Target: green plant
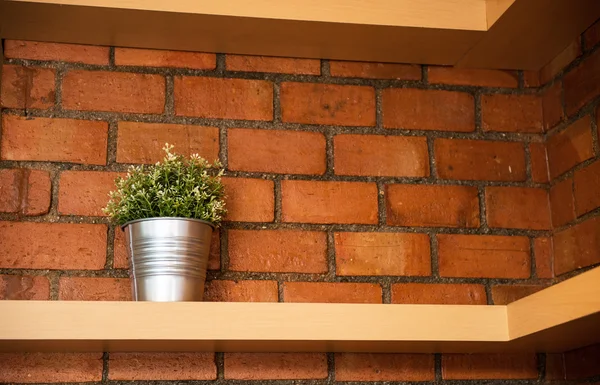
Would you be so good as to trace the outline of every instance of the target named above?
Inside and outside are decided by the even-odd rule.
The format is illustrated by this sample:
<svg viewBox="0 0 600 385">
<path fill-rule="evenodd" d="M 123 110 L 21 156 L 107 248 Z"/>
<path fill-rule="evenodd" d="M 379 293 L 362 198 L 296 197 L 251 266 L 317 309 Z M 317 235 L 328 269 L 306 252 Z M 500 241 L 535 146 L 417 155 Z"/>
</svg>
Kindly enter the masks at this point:
<svg viewBox="0 0 600 385">
<path fill-rule="evenodd" d="M 219 169 L 218 173 L 214 176 L 209 173 L 210 165 L 206 160 L 195 154 L 188 158 L 171 152 L 174 146 L 166 144 L 163 149 L 166 153 L 163 161 L 151 166 L 130 166 L 126 178 L 118 177 L 115 181 L 117 189 L 109 194 L 110 199 L 104 211 L 116 224 L 121 225 L 133 220 L 158 217 L 176 217 L 200 219 L 218 225 L 226 212 L 224 201 L 224 189 L 220 179 L 223 173 L 222 165 L 217 160 L 212 166 Z"/>
</svg>

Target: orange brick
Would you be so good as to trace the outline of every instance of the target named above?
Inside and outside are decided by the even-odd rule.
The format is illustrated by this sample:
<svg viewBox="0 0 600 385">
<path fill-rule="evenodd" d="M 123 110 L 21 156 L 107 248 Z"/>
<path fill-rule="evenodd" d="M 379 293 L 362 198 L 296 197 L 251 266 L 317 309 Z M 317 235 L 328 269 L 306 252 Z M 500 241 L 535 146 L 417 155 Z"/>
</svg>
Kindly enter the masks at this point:
<svg viewBox="0 0 600 385">
<path fill-rule="evenodd" d="M 600 72 L 596 69 L 600 68 L 600 50 L 597 50 L 589 56 L 574 69 L 564 76 L 564 96 L 566 113 L 569 116 L 573 115 L 589 102 L 600 94 Z"/>
<path fill-rule="evenodd" d="M 108 195 L 110 191 L 116 190 L 115 179 L 119 176 L 125 176 L 122 173 L 97 171 L 65 171 L 60 174 L 58 201 L 58 214 L 65 215 L 100 216 L 105 216 L 102 210 L 107 204 L 109 199 Z"/>
<path fill-rule="evenodd" d="M 524 82 L 524 86 L 529 88 L 533 88 L 541 86 L 540 74 L 539 71 L 529 70 L 524 70 L 523 73 Z"/>
<path fill-rule="evenodd" d="M 600 263 L 600 217 L 594 217 L 567 229 L 556 233 L 553 238 L 554 250 L 554 270 L 556 275 L 560 275 L 578 269 Z"/>
<path fill-rule="evenodd" d="M 137 381 L 143 381 L 196 380 L 215 380 L 217 376 L 214 357 L 214 353 L 110 353 L 108 380 Z"/>
<path fill-rule="evenodd" d="M 365 62 L 337 61 L 330 61 L 330 75 L 336 77 L 347 77 L 377 79 L 419 80 L 421 80 L 421 66 L 412 64 L 377 63 Z"/>
<path fill-rule="evenodd" d="M 428 234 L 396 233 L 361 233 L 347 232 L 345 233 L 335 233 L 336 269 L 336 275 L 370 275 L 426 276 L 431 274 L 430 245 Z"/>
<path fill-rule="evenodd" d="M 174 146 L 174 152 L 187 156 L 197 154 L 211 162 L 219 158 L 219 130 L 215 127 L 209 127 L 189 125 L 154 123 L 124 122 L 118 123 L 117 151 L 116 158 L 119 163 L 153 164 L 163 159 L 165 155 L 163 148 L 166 142 Z"/>
<path fill-rule="evenodd" d="M 384 136 L 374 135 L 348 135 L 335 135 L 334 140 L 334 165 L 335 173 L 339 175 L 423 177 L 429 175 L 429 165 L 427 141 L 425 137 Z"/>
<path fill-rule="evenodd" d="M 515 95 L 494 94 L 490 95 L 483 95 L 481 100 L 482 118 L 482 126 L 484 131 L 516 132 L 533 133 L 539 133 L 543 131 L 543 121 L 542 98 L 536 95 Z"/>
<path fill-rule="evenodd" d="M 62 105 L 64 109 L 71 110 L 101 111 L 131 113 L 161 114 L 164 110 L 165 100 L 165 78 L 159 75 L 97 71 L 71 70 L 65 75 L 62 88 Z"/>
<path fill-rule="evenodd" d="M 13 383 L 55 383 L 78 382 L 97 382 L 101 381 L 103 368 L 102 353 L 0 353 L 0 382 Z"/>
<path fill-rule="evenodd" d="M 575 208 L 577 216 L 580 216 L 599 207 L 600 207 L 600 194 L 597 193 L 600 191 L 600 161 L 597 161 L 584 168 L 576 171 L 574 175 Z"/>
<path fill-rule="evenodd" d="M 204 301 L 229 302 L 278 302 L 278 285 L 276 281 L 269 281 L 257 280 L 249 281 L 214 280 L 207 283 L 205 288 Z"/>
<path fill-rule="evenodd" d="M 326 355 L 322 353 L 225 353 L 224 364 L 224 376 L 226 380 L 288 380 L 311 379 L 322 379 L 327 377 L 327 366 Z"/>
<path fill-rule="evenodd" d="M 336 381 L 433 381 L 435 376 L 434 371 L 434 359 L 432 354 L 376 354 L 354 353 L 335 353 L 335 377 Z"/>
<path fill-rule="evenodd" d="M 479 217 L 479 201 L 476 188 L 467 186 L 433 185 L 416 185 L 393 184 L 385 186 L 385 190 L 387 217 L 387 224 L 399 226 L 436 227 L 478 227 L 480 222 Z"/>
<path fill-rule="evenodd" d="M 20 160 L 66 162 L 101 165 L 106 165 L 108 125 L 106 122 L 102 122 L 66 119 L 36 118 L 32 119 L 8 115 L 3 115 L 2 120 L 2 133 L 1 156 L 3 160 Z"/>
<path fill-rule="evenodd" d="M 553 59 L 540 70 L 540 78 L 542 83 L 546 83 L 549 82 L 582 53 L 581 40 L 579 36 Z"/>
<path fill-rule="evenodd" d="M 50 300 L 50 291 L 48 278 L 41 276 L 28 276 L 6 275 L 0 275 L 0 300 Z"/>
<path fill-rule="evenodd" d="M 326 249 L 326 234 L 322 232 L 287 230 L 229 230 L 229 268 L 233 271 L 278 272 L 321 273 L 327 272 Z"/>
<path fill-rule="evenodd" d="M 559 227 L 569 223 L 576 218 L 575 211 L 575 205 L 573 193 L 573 178 L 568 178 L 551 187 L 549 195 L 553 228 L 554 227 Z"/>
<path fill-rule="evenodd" d="M 60 61 L 73 62 L 96 65 L 109 65 L 109 48 L 101 46 L 68 44 L 11 40 L 5 40 L 4 55 L 8 58 L 13 58 L 48 61 Z"/>
<path fill-rule="evenodd" d="M 0 242 L 3 246 L 0 250 L 0 268 L 47 269 L 67 270 L 74 269 L 100 270 L 104 268 L 106 257 L 106 244 L 107 230 L 106 225 L 98 224 L 35 223 L 31 222 L 0 222 Z"/>
<path fill-rule="evenodd" d="M 41 170 L 21 169 L 0 169 L 0 212 L 19 213 L 30 216 L 42 215 L 48 213 L 50 205 L 51 196 L 51 182 L 49 172 Z"/>
<path fill-rule="evenodd" d="M 505 187 L 485 187 L 485 193 L 487 221 L 490 227 L 531 229 L 538 230 L 546 230 L 552 227 L 548 194 L 547 190 L 539 188 Z"/>
<path fill-rule="evenodd" d="M 271 82 L 260 80 L 228 79 L 218 78 L 190 77 L 176 76 L 175 81 L 175 114 L 181 116 L 194 116 L 207 118 L 226 119 L 256 120 L 269 121 L 273 119 L 273 86 Z"/>
<path fill-rule="evenodd" d="M 428 68 L 428 81 L 432 84 L 439 84 L 462 85 L 488 87 L 516 88 L 518 85 L 518 74 L 514 71 L 487 70 L 483 69 L 468 69 L 449 67 L 444 67 L 432 66 Z"/>
<path fill-rule="evenodd" d="M 541 143 L 530 143 L 529 146 L 530 157 L 532 178 L 534 182 L 539 183 L 548 183 L 549 179 L 548 174 L 548 164 L 545 144 Z"/>
<path fill-rule="evenodd" d="M 472 284 L 430 284 L 410 283 L 392 284 L 392 303 L 405 304 L 440 304 L 475 305 L 483 305 L 487 304 L 487 297 L 484 285 Z"/>
<path fill-rule="evenodd" d="M 226 70 L 231 71 L 256 72 L 281 73 L 293 74 L 316 75 L 320 75 L 321 71 L 320 66 L 320 60 L 316 59 L 303 59 L 276 57 L 256 56 L 234 55 L 226 55 Z"/>
<path fill-rule="evenodd" d="M 585 47 L 586 51 L 590 51 L 594 46 L 600 43 L 600 22 L 597 21 L 585 31 L 583 35 Z"/>
<path fill-rule="evenodd" d="M 226 220 L 230 221 L 251 222 L 272 222 L 274 219 L 274 185 L 273 181 L 260 179 L 242 178 L 231 178 L 227 177 L 222 179 L 226 195 L 226 207 L 228 211 L 226 215 Z"/>
<path fill-rule="evenodd" d="M 283 298 L 285 302 L 324 303 L 382 303 L 382 290 L 380 285 L 369 283 L 341 283 L 337 282 L 333 283 L 325 282 L 285 282 L 283 285 Z"/>
<path fill-rule="evenodd" d="M 501 379 L 505 380 L 512 379 L 536 379 L 538 376 L 536 355 L 532 353 L 518 353 L 516 354 L 444 354 L 442 357 L 442 376 L 444 380 L 456 380 L 465 379 L 472 380 Z"/>
<path fill-rule="evenodd" d="M 563 353 L 546 353 L 546 367 L 545 380 L 565 380 L 566 378 L 565 368 L 564 361 L 564 357 Z"/>
<path fill-rule="evenodd" d="M 54 105 L 55 97 L 55 71 L 52 69 L 29 67 L 13 65 L 3 65 L 2 72 L 0 102 L 1 106 L 7 108 L 32 109 L 45 109 L 50 108 Z"/>
<path fill-rule="evenodd" d="M 438 234 L 438 247 L 439 269 L 440 275 L 444 277 L 498 278 L 528 278 L 531 274 L 531 267 L 529 239 L 521 236 L 495 236 Z"/>
<path fill-rule="evenodd" d="M 281 105 L 282 121 L 295 123 L 352 126 L 375 126 L 375 88 L 363 86 L 351 86 L 327 84 L 315 84 L 286 82 L 281 84 Z"/>
<path fill-rule="evenodd" d="M 61 277 L 59 281 L 59 300 L 66 300 L 89 301 L 130 301 L 132 298 L 131 282 L 129 278 L 100 278 L 96 277 L 92 278 L 84 277 Z"/>
<path fill-rule="evenodd" d="M 600 344 L 596 344 L 574 350 L 564 353 L 564 363 L 567 380 L 574 380 L 589 379 L 600 374 L 600 365 L 597 364 L 600 362 Z"/>
<path fill-rule="evenodd" d="M 552 238 L 546 237 L 542 237 L 534 239 L 534 248 L 536 268 L 537 277 L 542 278 L 554 278 L 553 265 L 553 251 Z"/>
<path fill-rule="evenodd" d="M 530 295 L 543 289 L 547 286 L 544 285 L 496 285 L 492 287 L 492 295 L 493 301 L 495 305 L 506 305 L 513 302 Z"/>
<path fill-rule="evenodd" d="M 563 104 L 562 100 L 563 98 L 562 81 L 557 81 L 546 90 L 542 95 L 543 113 L 543 121 L 544 129 L 547 130 L 555 126 L 564 119 Z"/>
<path fill-rule="evenodd" d="M 383 127 L 388 128 L 468 132 L 474 131 L 475 127 L 474 107 L 475 103 L 472 95 L 462 92 L 435 90 L 425 90 L 401 88 L 397 89 L 384 89 L 383 94 Z"/>
<path fill-rule="evenodd" d="M 553 179 L 567 171 L 573 167 L 593 156 L 591 121 L 590 116 L 586 116 L 573 123 L 564 130 L 549 137 L 547 141 L 547 148 L 550 176 Z"/>
<path fill-rule="evenodd" d="M 353 223 L 376 224 L 378 220 L 377 188 L 374 183 L 348 182 L 331 182 L 309 181 L 282 180 L 282 222 L 331 223 L 343 223 L 348 224 Z"/>
<path fill-rule="evenodd" d="M 191 69 L 215 69 L 216 65 L 216 55 L 211 53 L 186 52 L 182 51 L 154 50 L 126 48 L 115 48 L 115 64 L 119 66 L 133 66 L 156 67 L 175 67 Z"/>
<path fill-rule="evenodd" d="M 233 170 L 290 174 L 324 174 L 326 167 L 325 138 L 322 133 L 281 130 L 239 129 L 228 129 L 228 169 Z"/>
<path fill-rule="evenodd" d="M 445 179 L 500 181 L 522 181 L 526 180 L 525 151 L 522 143 L 512 142 L 448 139 L 435 139 L 434 146 L 435 161 L 439 177 Z"/>
</svg>

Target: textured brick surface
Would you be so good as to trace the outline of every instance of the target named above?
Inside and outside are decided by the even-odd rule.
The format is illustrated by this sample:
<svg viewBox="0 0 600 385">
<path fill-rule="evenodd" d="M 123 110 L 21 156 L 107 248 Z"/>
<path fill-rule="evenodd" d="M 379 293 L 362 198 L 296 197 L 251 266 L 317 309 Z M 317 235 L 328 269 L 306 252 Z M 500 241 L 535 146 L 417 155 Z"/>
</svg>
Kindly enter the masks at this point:
<svg viewBox="0 0 600 385">
<path fill-rule="evenodd" d="M 431 284 L 409 283 L 392 284 L 392 303 L 405 304 L 440 304 L 475 305 L 483 305 L 487 304 L 487 297 L 484 285 L 474 284 Z"/>
<path fill-rule="evenodd" d="M 225 353 L 224 365 L 225 367 L 225 379 L 240 380 L 277 380 L 322 379 L 327 377 L 327 364 L 325 354 L 319 353 Z"/>
<path fill-rule="evenodd" d="M 550 278 L 554 277 L 553 256 L 553 249 L 552 238 L 548 237 L 542 237 L 534 239 L 534 247 L 536 270 L 537 276 L 540 278 Z"/>
<path fill-rule="evenodd" d="M 575 204 L 573 192 L 573 178 L 568 178 L 557 183 L 551 187 L 549 195 L 553 228 L 554 227 L 559 227 L 567 224 L 576 218 L 575 211 Z"/>
<path fill-rule="evenodd" d="M 48 277 L 38 276 L 0 275 L 0 300 L 50 300 L 50 286 Z"/>
<path fill-rule="evenodd" d="M 547 130 L 555 126 L 564 118 L 563 103 L 562 101 L 563 97 L 562 81 L 557 81 L 547 89 L 542 95 L 543 111 L 543 119 L 544 129 Z"/>
<path fill-rule="evenodd" d="M 6 40 L 4 47 L 4 55 L 8 58 L 14 58 L 49 61 L 62 61 L 96 65 L 105 65 L 109 64 L 109 48 L 100 46 L 53 43 L 11 40 Z"/>
<path fill-rule="evenodd" d="M 157 50 L 153 50 L 126 48 L 115 48 L 115 64 L 119 66 L 136 66 L 159 67 L 175 67 L 197 69 L 214 69 L 216 66 L 216 55 L 209 53 L 187 52 L 179 51 Z"/>
<path fill-rule="evenodd" d="M 51 182 L 49 172 L 41 170 L 21 169 L 0 169 L 0 212 L 13 213 L 20 213 L 29 216 L 36 216 L 48 213 L 50 205 L 51 195 Z"/>
<path fill-rule="evenodd" d="M 487 222 L 490 227 L 530 229 L 539 230 L 546 230 L 552 228 L 548 193 L 545 189 L 539 188 L 505 187 L 486 187 L 485 192 L 485 196 L 487 211 Z"/>
<path fill-rule="evenodd" d="M 66 171 L 60 174 L 59 189 L 59 201 L 58 210 L 61 215 L 105 216 L 102 210 L 106 205 L 109 199 L 108 192 L 116 190 L 115 180 L 118 176 L 125 177 L 124 173 L 105 172 L 93 171 Z"/>
<path fill-rule="evenodd" d="M 205 288 L 204 301 L 229 302 L 278 302 L 278 286 L 276 281 L 249 281 L 214 280 L 207 283 Z"/>
<path fill-rule="evenodd" d="M 496 285 L 498 286 L 493 286 L 491 290 L 493 302 L 496 305 L 505 305 L 530 295 L 547 287 L 543 285 Z"/>
<path fill-rule="evenodd" d="M 310 59 L 302 59 L 275 57 L 257 56 L 234 55 L 226 55 L 226 70 L 231 71 L 258 72 L 277 73 L 313 75 L 318 75 L 321 73 L 320 60 Z"/>
<path fill-rule="evenodd" d="M 458 380 L 462 379 L 475 380 L 498 379 L 536 379 L 538 375 L 537 372 L 537 360 L 535 354 L 444 354 L 442 357 L 442 377 L 446 380 Z"/>
<path fill-rule="evenodd" d="M 53 383 L 76 382 L 99 382 L 102 378 L 102 353 L 0 353 L 0 382 L 7 383 Z"/>
<path fill-rule="evenodd" d="M 600 263 L 600 217 L 594 217 L 555 234 L 553 242 L 554 246 L 554 269 L 556 276 L 577 269 L 595 264 Z"/>
<path fill-rule="evenodd" d="M 517 132 L 536 133 L 543 132 L 543 122 L 542 99 L 536 95 L 516 95 L 494 94 L 492 95 L 483 95 L 481 99 L 482 119 L 482 126 L 485 131 Z"/>
<path fill-rule="evenodd" d="M 131 283 L 129 278 L 99 278 L 77 277 L 61 277 L 59 281 L 59 300 L 66 300 L 89 301 L 128 301 L 132 299 Z"/>
<path fill-rule="evenodd" d="M 335 375 L 336 381 L 434 381 L 434 362 L 433 355 L 425 354 L 371 354 L 349 353 L 337 353 L 335 356 Z"/>
<path fill-rule="evenodd" d="M 428 79 L 431 84 L 442 84 L 461 85 L 491 87 L 514 88 L 518 87 L 518 77 L 516 72 L 512 71 L 487 70 L 475 69 L 468 69 L 449 67 L 430 66 L 428 69 Z"/>
<path fill-rule="evenodd" d="M 382 303 L 382 290 L 380 285 L 367 283 L 337 283 L 315 282 L 286 282 L 283 286 L 283 296 L 284 302 L 305 302 L 328 303 Z"/>
<path fill-rule="evenodd" d="M 589 116 L 586 116 L 576 121 L 563 130 L 550 136 L 547 141 L 547 149 L 550 177 L 554 178 L 562 174 L 578 164 L 592 157 L 593 155 L 593 147 L 591 125 L 591 120 Z"/>
<path fill-rule="evenodd" d="M 575 172 L 574 177 L 574 186 L 575 210 L 578 217 L 600 206 L 600 194 L 597 193 L 600 191 L 600 161 L 596 161 L 588 166 Z"/>
<path fill-rule="evenodd" d="M 226 219 L 230 221 L 253 222 L 272 222 L 274 218 L 274 184 L 271 180 L 266 180 L 250 178 L 231 178 L 227 177 L 222 179 L 227 196 L 225 201 L 227 210 Z"/>
<path fill-rule="evenodd" d="M 570 380 L 589 379 L 600 375 L 600 367 L 598 363 L 600 359 L 600 344 L 595 344 L 589 346 L 573 350 L 565 353 L 564 356 L 564 365 L 567 379 Z"/>
<path fill-rule="evenodd" d="M 564 93 L 565 107 L 567 115 L 571 116 L 600 93 L 600 74 L 597 70 L 600 66 L 600 50 L 596 50 L 592 55 L 588 57 L 577 67 L 564 76 Z"/>
<path fill-rule="evenodd" d="M 410 80 L 421 80 L 421 66 L 408 64 L 382 63 L 361 62 L 341 61 L 331 61 L 329 62 L 331 76 L 338 77 L 364 78 L 371 79 L 387 79 Z"/>
<path fill-rule="evenodd" d="M 540 70 L 540 79 L 542 83 L 546 83 L 550 81 L 582 53 L 581 40 L 579 37 L 570 44 L 560 53 Z"/>
<path fill-rule="evenodd" d="M 54 105 L 55 99 L 55 72 L 53 69 L 35 68 L 13 65 L 3 65 L 2 70 L 0 101 L 0 106 L 7 108 L 34 109 L 45 109 L 50 108 Z"/>
<path fill-rule="evenodd" d="M 549 179 L 548 170 L 548 164 L 545 144 L 541 143 L 530 143 L 529 148 L 531 163 L 531 172 L 533 181 L 537 183 L 548 183 Z"/>
<path fill-rule="evenodd" d="M 109 380 L 139 381 L 156 380 L 213 380 L 217 378 L 216 367 L 214 357 L 214 353 L 111 353 L 109 363 Z"/>
</svg>

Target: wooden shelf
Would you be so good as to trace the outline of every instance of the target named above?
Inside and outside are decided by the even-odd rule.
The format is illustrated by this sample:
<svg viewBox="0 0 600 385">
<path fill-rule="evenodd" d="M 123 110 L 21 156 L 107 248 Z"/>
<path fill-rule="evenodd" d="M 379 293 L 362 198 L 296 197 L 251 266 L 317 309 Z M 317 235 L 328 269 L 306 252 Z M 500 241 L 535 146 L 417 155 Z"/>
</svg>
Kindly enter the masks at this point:
<svg viewBox="0 0 600 385">
<path fill-rule="evenodd" d="M 190 303 L 35 301 L 0 301 L 0 351 L 249 351 L 254 352 L 321 351 L 376 352 L 484 352 L 537 351 L 560 352 L 600 342 L 600 267 L 506 306 L 315 304 L 270 303 Z"/>
<path fill-rule="evenodd" d="M 216 52 L 243 54 L 384 62 L 453 65 L 476 68 L 538 69 L 549 62 L 600 16 L 600 2 L 596 0 L 390 0 L 364 1 L 330 0 L 259 0 L 253 1 L 235 0 L 201 1 L 132 0 L 126 2 L 114 0 L 0 0 L 0 34 L 2 38 L 147 48 Z"/>
</svg>

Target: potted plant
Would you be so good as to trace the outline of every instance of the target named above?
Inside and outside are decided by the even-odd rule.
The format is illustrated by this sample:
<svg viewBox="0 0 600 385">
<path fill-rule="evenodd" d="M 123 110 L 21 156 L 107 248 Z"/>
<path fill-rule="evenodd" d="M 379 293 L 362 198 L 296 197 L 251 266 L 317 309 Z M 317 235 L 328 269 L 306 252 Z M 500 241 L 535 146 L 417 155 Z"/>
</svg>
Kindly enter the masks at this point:
<svg viewBox="0 0 600 385">
<path fill-rule="evenodd" d="M 151 166 L 130 166 L 126 177 L 116 179 L 116 190 L 109 194 L 110 199 L 104 211 L 125 233 L 126 246 L 130 264 L 133 299 L 139 301 L 202 301 L 212 231 L 219 224 L 226 211 L 224 205 L 224 191 L 221 179 L 223 172 L 219 163 L 215 162 L 212 167 L 218 169 L 215 175 L 211 175 L 211 164 L 196 154 L 188 158 L 171 152 L 174 147 L 166 144 L 164 148 L 166 154 L 163 161 Z"/>
</svg>

